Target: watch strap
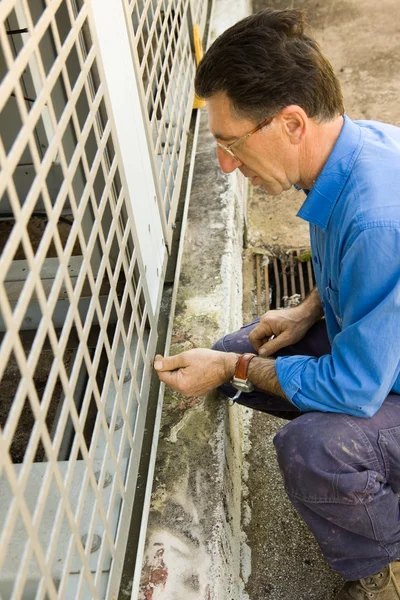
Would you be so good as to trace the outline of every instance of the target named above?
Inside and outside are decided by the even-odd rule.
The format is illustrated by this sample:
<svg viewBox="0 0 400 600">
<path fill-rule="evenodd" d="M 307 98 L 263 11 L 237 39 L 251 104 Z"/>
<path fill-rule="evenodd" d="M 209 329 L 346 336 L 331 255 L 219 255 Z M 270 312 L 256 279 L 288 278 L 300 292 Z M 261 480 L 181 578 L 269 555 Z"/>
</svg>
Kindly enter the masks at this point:
<svg viewBox="0 0 400 600">
<path fill-rule="evenodd" d="M 234 378 L 246 381 L 248 379 L 247 375 L 249 364 L 254 357 L 256 357 L 256 354 L 248 353 L 244 353 L 246 354 L 241 355 L 238 360 L 236 366 Z"/>
</svg>

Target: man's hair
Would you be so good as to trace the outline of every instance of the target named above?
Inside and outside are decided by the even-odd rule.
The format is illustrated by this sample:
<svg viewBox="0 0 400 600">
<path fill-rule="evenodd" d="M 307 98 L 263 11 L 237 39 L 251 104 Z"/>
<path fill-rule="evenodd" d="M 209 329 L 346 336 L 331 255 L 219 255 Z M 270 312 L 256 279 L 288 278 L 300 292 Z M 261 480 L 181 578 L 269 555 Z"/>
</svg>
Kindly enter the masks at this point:
<svg viewBox="0 0 400 600">
<path fill-rule="evenodd" d="M 249 118 L 257 122 L 276 114 L 286 106 L 293 104 L 301 107 L 309 117 L 319 121 L 329 121 L 344 113 L 343 99 L 340 84 L 329 62 L 322 53 L 317 42 L 304 32 L 305 23 L 303 11 L 297 9 L 275 10 L 267 8 L 238 22 L 216 39 L 204 56 L 198 68 L 195 83 L 196 92 L 199 97 L 208 98 L 219 92 L 224 92 L 230 100 L 235 115 L 239 118 Z"/>
</svg>

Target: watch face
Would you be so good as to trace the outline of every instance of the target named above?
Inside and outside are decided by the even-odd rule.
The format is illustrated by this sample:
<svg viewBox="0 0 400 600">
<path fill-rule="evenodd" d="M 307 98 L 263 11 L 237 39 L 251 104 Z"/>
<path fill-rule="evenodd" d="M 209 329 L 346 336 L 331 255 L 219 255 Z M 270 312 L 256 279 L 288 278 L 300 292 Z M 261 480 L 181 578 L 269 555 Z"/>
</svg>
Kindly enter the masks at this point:
<svg viewBox="0 0 400 600">
<path fill-rule="evenodd" d="M 245 380 L 237 378 L 234 377 L 231 382 L 234 387 L 239 390 L 243 392 L 250 392 L 254 390 L 254 385 L 247 379 Z"/>
</svg>

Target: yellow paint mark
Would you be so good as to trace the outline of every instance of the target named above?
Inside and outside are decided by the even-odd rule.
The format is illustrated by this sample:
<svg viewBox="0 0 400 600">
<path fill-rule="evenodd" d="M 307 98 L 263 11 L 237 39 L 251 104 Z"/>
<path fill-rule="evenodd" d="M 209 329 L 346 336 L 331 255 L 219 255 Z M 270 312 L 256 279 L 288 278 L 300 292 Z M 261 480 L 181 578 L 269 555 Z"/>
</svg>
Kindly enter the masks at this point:
<svg viewBox="0 0 400 600">
<path fill-rule="evenodd" d="M 344 452 L 351 456 L 353 456 L 352 452 L 345 446 L 343 444 L 341 447 Z"/>
<path fill-rule="evenodd" d="M 203 51 L 201 35 L 200 28 L 198 24 L 193 25 L 193 37 L 195 53 L 196 64 L 198 65 L 203 57 Z M 202 108 L 206 105 L 205 100 L 199 97 L 195 93 L 193 108 L 196 109 Z"/>
</svg>

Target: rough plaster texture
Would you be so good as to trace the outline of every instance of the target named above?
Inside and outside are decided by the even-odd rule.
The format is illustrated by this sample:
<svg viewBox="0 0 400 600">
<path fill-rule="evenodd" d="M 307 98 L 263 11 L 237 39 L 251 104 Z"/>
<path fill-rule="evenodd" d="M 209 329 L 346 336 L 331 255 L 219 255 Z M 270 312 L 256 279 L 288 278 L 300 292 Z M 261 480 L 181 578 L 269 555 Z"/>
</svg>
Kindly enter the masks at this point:
<svg viewBox="0 0 400 600">
<path fill-rule="evenodd" d="M 226 29 L 233 25 L 233 24 L 251 14 L 251 0 L 215 0 L 213 10 L 210 37 L 210 43 Z"/>
<path fill-rule="evenodd" d="M 202 398 L 186 398 L 170 390 L 166 390 L 157 459 L 140 596 L 147 599 L 166 598 L 175 600 L 206 599 L 238 599 L 240 595 L 240 536 L 241 480 L 243 425 L 241 409 L 230 407 L 215 394 Z M 241 271 L 241 256 L 243 237 L 243 201 L 246 188 L 244 180 L 239 176 L 227 177 L 221 173 L 215 158 L 215 149 L 207 124 L 207 115 L 205 111 L 201 117 L 200 130 L 178 293 L 171 350 L 171 355 L 196 346 L 208 347 L 224 333 L 240 325 L 242 288 Z"/>
</svg>

